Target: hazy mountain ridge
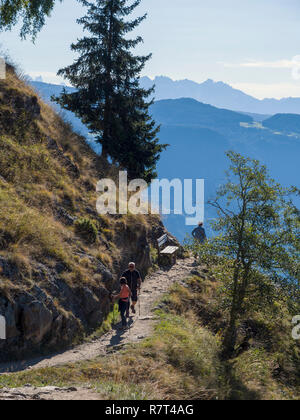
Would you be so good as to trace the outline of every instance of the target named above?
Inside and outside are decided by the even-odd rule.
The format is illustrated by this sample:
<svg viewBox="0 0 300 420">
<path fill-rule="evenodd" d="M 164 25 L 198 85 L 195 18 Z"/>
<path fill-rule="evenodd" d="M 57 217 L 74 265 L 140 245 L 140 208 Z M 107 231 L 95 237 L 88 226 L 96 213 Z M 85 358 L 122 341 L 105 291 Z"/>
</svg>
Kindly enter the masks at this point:
<svg viewBox="0 0 300 420">
<path fill-rule="evenodd" d="M 203 126 L 207 127 L 226 126 L 236 125 L 242 122 L 249 123 L 253 123 L 253 118 L 245 114 L 241 114 L 230 110 L 217 108 L 213 106 L 199 102 L 197 100 L 189 98 L 182 98 L 177 100 L 175 99 L 163 100 L 155 102 L 152 108 L 153 115 L 159 114 L 161 123 L 167 124 L 172 122 L 173 124 L 176 119 L 180 120 L 180 124 Z"/>
<path fill-rule="evenodd" d="M 284 133 L 291 134 L 300 134 L 300 115 L 292 114 L 277 114 L 263 121 L 263 126 L 268 128 L 272 130 L 277 130 Z"/>
<path fill-rule="evenodd" d="M 300 98 L 286 98 L 280 99 L 268 98 L 261 100 L 251 96 L 220 81 L 216 82 L 210 79 L 202 83 L 197 83 L 187 79 L 176 81 L 164 76 L 160 76 L 152 80 L 146 76 L 141 79 L 141 83 L 143 87 L 148 88 L 154 84 L 156 85 L 155 100 L 170 99 L 178 99 L 184 97 L 188 97 L 218 107 L 246 113 L 262 114 L 293 113 L 300 114 Z"/>
<path fill-rule="evenodd" d="M 257 121 L 261 121 L 272 115 L 281 113 L 300 114 L 300 98 L 286 98 L 280 99 L 268 98 L 261 100 L 248 95 L 240 90 L 236 89 L 225 83 L 221 82 L 215 82 L 210 79 L 202 83 L 198 83 L 188 80 L 184 80 L 174 81 L 168 77 L 160 76 L 153 80 L 148 77 L 141 77 L 141 86 L 147 89 L 155 85 L 155 101 L 167 99 L 191 98 L 203 103 L 212 105 L 213 106 L 247 114 L 251 116 Z M 58 95 L 62 90 L 64 86 L 69 93 L 75 88 L 60 85 L 50 84 L 39 81 L 30 81 L 31 85 L 42 95 L 43 99 L 49 98 L 53 94 Z"/>
</svg>

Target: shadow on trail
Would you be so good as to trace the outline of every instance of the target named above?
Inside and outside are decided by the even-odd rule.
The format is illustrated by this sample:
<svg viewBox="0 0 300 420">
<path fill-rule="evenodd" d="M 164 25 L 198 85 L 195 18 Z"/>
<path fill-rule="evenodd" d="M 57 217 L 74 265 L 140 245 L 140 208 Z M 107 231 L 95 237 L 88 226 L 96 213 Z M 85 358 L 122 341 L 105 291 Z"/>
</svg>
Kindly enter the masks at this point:
<svg viewBox="0 0 300 420">
<path fill-rule="evenodd" d="M 120 328 L 120 324 L 115 325 L 110 332 L 102 337 L 87 343 L 83 343 L 78 346 L 69 346 L 54 353 L 48 354 L 41 354 L 26 360 L 20 360 L 5 362 L 0 362 L 0 375 L 24 371 L 30 368 L 34 368 L 42 362 L 50 361 L 56 357 L 60 357 L 69 352 L 71 353 L 80 353 L 85 350 L 80 346 L 93 345 L 93 341 L 97 341 L 94 344 L 94 349 L 99 343 L 99 348 L 100 353 L 96 347 L 96 357 L 115 352 L 122 348 L 126 343 L 132 341 L 132 335 L 135 334 L 131 329 L 138 320 L 145 320 L 145 318 L 141 318 L 141 307 L 139 307 L 137 317 L 131 317 L 129 320 L 129 329 L 123 330 Z M 173 270 L 175 266 L 164 266 L 166 267 L 161 267 L 155 272 L 151 274 L 151 278 L 152 282 L 145 281 L 142 289 L 143 299 L 147 302 L 151 293 L 156 293 L 157 298 L 168 290 L 160 290 L 157 286 L 162 281 L 168 280 L 163 276 Z M 191 261 L 187 261 L 181 271 L 187 271 L 183 274 L 174 270 L 174 282 L 177 276 L 179 280 L 190 273 L 190 269 L 196 265 Z M 82 357 L 71 359 L 72 361 L 88 360 L 89 356 L 85 357 L 82 354 Z M 49 366 L 66 365 L 69 361 L 63 362 L 58 361 L 56 365 L 50 363 Z M 149 311 L 149 307 L 142 309 L 143 316 L 150 315 L 144 311 Z M 173 283 L 169 281 L 170 285 Z M 162 280 L 160 278 L 162 275 Z"/>
<path fill-rule="evenodd" d="M 67 351 L 72 349 L 73 348 L 69 348 L 55 353 L 54 354 L 52 353 L 46 356 L 45 355 L 39 356 L 30 360 L 20 361 L 14 361 L 3 363 L 0 364 L 0 374 L 20 372 L 20 371 L 24 371 L 32 367 L 33 367 L 43 361 L 49 360 L 56 356 L 62 355 L 63 354 Z"/>
<path fill-rule="evenodd" d="M 24 371 L 44 361 L 50 360 L 54 357 L 62 355 L 67 351 L 76 351 L 76 347 L 74 348 L 70 347 L 62 350 L 58 352 L 47 355 L 43 355 L 33 358 L 29 360 L 17 361 L 13 361 L 4 363 L 0 363 L 0 375 L 5 374 L 19 372 Z M 121 323 L 114 325 L 112 329 L 115 333 L 112 337 L 108 346 L 108 353 L 116 350 L 124 345 L 123 340 L 127 337 L 125 336 L 128 331 L 128 329 L 124 330 L 121 329 Z M 130 329 L 134 323 L 134 319 L 131 317 L 128 323 L 129 328 Z"/>
<path fill-rule="evenodd" d="M 124 341 L 128 332 L 129 332 L 130 335 L 130 330 L 134 323 L 134 320 L 131 316 L 128 322 L 128 328 L 125 330 L 121 329 L 121 325 L 120 323 L 114 326 L 113 329 L 115 333 L 111 338 L 108 348 L 111 351 L 116 350 L 124 345 L 123 341 Z"/>
</svg>

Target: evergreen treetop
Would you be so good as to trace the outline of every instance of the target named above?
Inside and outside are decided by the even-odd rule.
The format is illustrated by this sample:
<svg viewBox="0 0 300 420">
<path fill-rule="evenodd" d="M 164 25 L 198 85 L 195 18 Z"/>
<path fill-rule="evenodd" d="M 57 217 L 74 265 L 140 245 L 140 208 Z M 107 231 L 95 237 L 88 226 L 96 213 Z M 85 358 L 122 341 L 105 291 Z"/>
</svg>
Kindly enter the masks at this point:
<svg viewBox="0 0 300 420">
<path fill-rule="evenodd" d="M 109 157 L 129 172 L 129 177 L 140 177 L 150 182 L 151 178 L 156 177 L 155 168 L 158 160 L 166 145 L 160 145 L 156 136 L 159 130 L 149 114 L 149 108 L 152 102 L 148 99 L 154 89 L 143 90 L 139 85 L 140 74 L 151 55 L 143 56 L 135 56 L 132 51 L 135 47 L 143 41 L 140 36 L 130 40 L 127 35 L 137 27 L 146 19 L 146 15 L 130 20 L 125 20 L 136 8 L 142 0 L 137 0 L 129 6 L 127 0 L 96 0 L 92 2 L 80 0 L 88 9 L 87 15 L 77 21 L 88 34 L 70 46 L 72 50 L 79 54 L 78 59 L 71 65 L 60 70 L 58 74 L 68 79 L 73 86 L 77 88 L 77 92 L 69 94 L 64 91 L 56 101 L 64 108 L 75 113 L 90 130 L 102 146 L 102 154 L 104 158 Z"/>
</svg>

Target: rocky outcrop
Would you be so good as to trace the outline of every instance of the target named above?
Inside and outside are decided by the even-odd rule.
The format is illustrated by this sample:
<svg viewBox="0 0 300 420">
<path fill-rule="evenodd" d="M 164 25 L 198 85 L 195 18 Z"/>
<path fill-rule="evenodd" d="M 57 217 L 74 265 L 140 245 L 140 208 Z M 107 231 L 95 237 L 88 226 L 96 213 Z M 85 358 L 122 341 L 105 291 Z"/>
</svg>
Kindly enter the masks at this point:
<svg viewBox="0 0 300 420">
<path fill-rule="evenodd" d="M 53 322 L 53 315 L 51 311 L 41 302 L 36 300 L 29 303 L 23 308 L 22 321 L 22 328 L 25 340 L 31 340 L 35 343 L 40 343 L 45 336 L 50 330 Z"/>
<path fill-rule="evenodd" d="M 89 259 L 94 268 L 93 285 L 78 285 L 70 286 L 63 278 L 63 274 L 69 269 L 59 262 L 55 267 L 50 267 L 43 263 L 37 262 L 31 268 L 34 285 L 27 291 L 18 291 L 14 296 L 6 297 L 0 294 L 0 314 L 5 317 L 7 338 L 5 341 L 0 341 L 0 362 L 21 358 L 34 353 L 48 352 L 66 347 L 74 342 L 75 338 L 78 338 L 100 326 L 107 316 L 112 307 L 109 296 L 112 291 L 118 289 L 118 280 L 121 273 L 127 266 L 129 261 L 134 260 L 144 276 L 152 265 L 150 248 L 153 244 L 151 235 L 144 226 L 142 230 L 133 228 L 121 230 L 116 241 L 121 251 L 122 257 L 112 273 L 102 262 L 91 255 L 79 251 L 77 257 Z M 0 270 L 2 278 L 21 280 L 22 274 L 16 264 L 0 256 Z"/>
</svg>

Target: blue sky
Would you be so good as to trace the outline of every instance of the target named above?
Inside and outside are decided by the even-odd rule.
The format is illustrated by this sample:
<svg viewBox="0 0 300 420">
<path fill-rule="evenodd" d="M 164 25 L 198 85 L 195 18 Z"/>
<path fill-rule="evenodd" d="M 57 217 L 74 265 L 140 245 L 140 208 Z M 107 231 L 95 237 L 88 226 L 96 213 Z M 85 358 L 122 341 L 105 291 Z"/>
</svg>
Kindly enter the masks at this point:
<svg viewBox="0 0 300 420">
<path fill-rule="evenodd" d="M 152 77 L 158 75 L 165 75 L 177 80 L 187 78 L 200 82 L 210 78 L 217 81 L 221 80 L 259 98 L 272 97 L 300 96 L 300 35 L 300 0 L 143 0 L 138 13 L 148 12 L 148 19 L 140 27 L 138 31 L 144 38 L 144 44 L 138 49 L 138 53 L 153 52 L 153 59 L 147 65 L 143 74 Z M 70 44 L 82 35 L 81 29 L 76 23 L 76 19 L 84 14 L 82 6 L 74 0 L 64 0 L 63 4 L 57 4 L 53 13 L 34 45 L 29 41 L 20 41 L 17 27 L 11 32 L 0 34 L 0 44 L 23 69 L 34 78 L 41 75 L 46 82 L 61 82 L 55 75 L 58 69 L 71 63 L 74 57 L 69 48 Z"/>
</svg>

